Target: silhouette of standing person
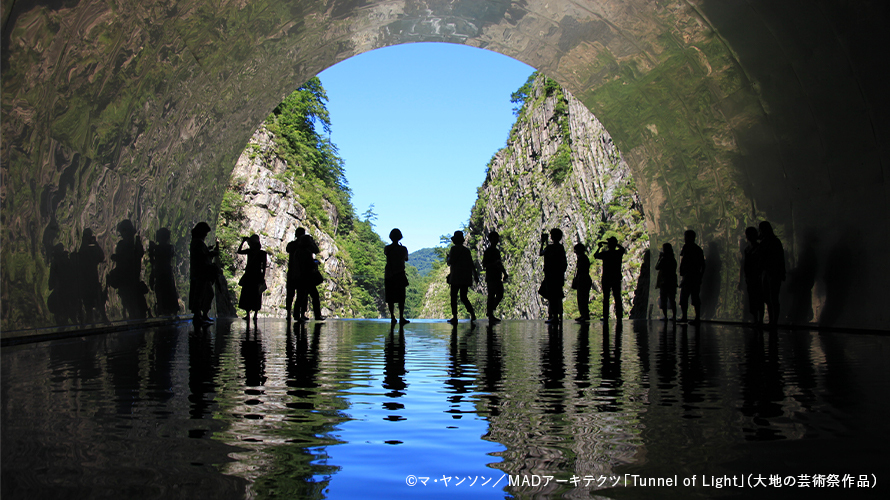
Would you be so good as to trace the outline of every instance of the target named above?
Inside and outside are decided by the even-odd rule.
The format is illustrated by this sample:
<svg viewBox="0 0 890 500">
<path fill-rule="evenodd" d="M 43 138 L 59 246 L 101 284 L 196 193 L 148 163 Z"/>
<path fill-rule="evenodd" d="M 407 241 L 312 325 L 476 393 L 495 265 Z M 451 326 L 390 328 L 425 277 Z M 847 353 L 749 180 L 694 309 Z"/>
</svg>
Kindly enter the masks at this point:
<svg viewBox="0 0 890 500">
<path fill-rule="evenodd" d="M 539 291 L 548 301 L 548 316 L 547 323 L 561 324 L 563 317 L 563 290 L 567 265 L 566 253 L 561 241 L 564 233 L 558 228 L 552 228 L 549 233 L 549 237 L 553 242 L 548 245 L 548 233 L 542 233 L 540 245 L 539 255 L 544 257 L 544 279 Z"/>
<path fill-rule="evenodd" d="M 590 318 L 589 306 L 590 292 L 592 285 L 592 280 L 590 276 L 590 261 L 586 252 L 586 246 L 582 243 L 578 243 L 572 247 L 577 259 L 576 268 L 576 274 L 572 282 L 572 288 L 576 290 L 578 307 L 580 315 L 575 321 L 582 323 L 588 322 Z"/>
<path fill-rule="evenodd" d="M 299 321 L 303 322 L 308 321 L 307 312 L 309 298 L 311 298 L 315 321 L 322 321 L 326 318 L 321 314 L 320 299 L 317 288 L 324 280 L 318 267 L 318 262 L 315 258 L 315 254 L 321 252 L 312 235 L 306 234 L 299 238 L 297 249 L 297 261 L 299 272 L 299 278 L 297 292 L 297 304 L 300 315 Z"/>
<path fill-rule="evenodd" d="M 681 257 L 679 272 L 681 278 L 680 287 L 680 304 L 682 315 L 680 322 L 687 322 L 687 311 L 690 300 L 695 314 L 694 324 L 698 324 L 701 303 L 700 294 L 702 277 L 705 269 L 705 260 L 703 250 L 695 243 L 696 233 L 692 230 L 687 230 L 684 234 L 685 243 L 680 253 Z"/>
<path fill-rule="evenodd" d="M 305 235 L 305 229 L 301 227 L 296 229 L 294 239 L 286 245 L 286 250 L 288 257 L 288 268 L 286 278 L 286 315 L 288 323 L 291 321 L 293 303 L 299 286 L 300 272 L 298 257 L 299 241 L 301 237 Z M 304 308 L 297 304 L 297 311 L 300 312 Z"/>
<path fill-rule="evenodd" d="M 468 298 L 468 289 L 478 278 L 477 273 L 470 249 L 463 246 L 465 239 L 462 231 L 455 231 L 451 239 L 453 244 L 446 258 L 446 263 L 451 269 L 448 279 L 450 284 L 450 300 L 452 317 L 448 322 L 456 326 L 458 320 L 457 315 L 458 309 L 457 300 L 459 292 L 461 301 L 471 316 L 471 323 L 475 322 L 476 318 L 474 309 Z"/>
<path fill-rule="evenodd" d="M 81 298 L 85 322 L 89 322 L 101 320 L 107 320 L 105 305 L 107 298 L 106 293 L 103 289 L 99 279 L 98 270 L 99 264 L 105 262 L 105 253 L 99 245 L 92 229 L 86 228 L 83 233 L 81 245 L 77 253 L 77 263 L 81 289 Z"/>
<path fill-rule="evenodd" d="M 193 322 L 197 324 L 208 324 L 213 322 L 208 315 L 214 297 L 213 284 L 218 274 L 218 269 L 213 262 L 213 258 L 218 254 L 218 248 L 208 248 L 204 241 L 206 237 L 210 232 L 210 226 L 205 222 L 198 222 L 191 232 L 192 236 L 190 244 L 190 278 L 189 307 L 194 315 Z"/>
<path fill-rule="evenodd" d="M 486 284 L 488 292 L 487 303 L 487 316 L 490 322 L 499 322 L 502 321 L 495 316 L 495 311 L 503 299 L 504 291 L 504 283 L 508 278 L 508 274 L 503 263 L 500 251 L 497 247 L 500 240 L 499 232 L 491 231 L 488 236 L 490 244 L 483 254 L 482 265 L 486 272 Z"/>
<path fill-rule="evenodd" d="M 677 289 L 677 263 L 671 243 L 664 243 L 657 262 L 655 268 L 658 272 L 656 279 L 656 288 L 659 289 L 659 306 L 664 315 L 664 320 L 667 321 L 668 317 L 667 312 L 669 308 L 672 313 L 671 319 L 677 321 L 676 291 Z"/>
<path fill-rule="evenodd" d="M 394 312 L 395 304 L 398 303 L 400 318 L 399 323 L 403 325 L 410 322 L 405 318 L 404 311 L 408 281 L 405 269 L 405 263 L 409 258 L 409 253 L 406 247 L 401 245 L 402 233 L 398 228 L 393 228 L 389 234 L 392 243 L 384 248 L 385 262 L 384 277 L 385 297 L 389 308 L 392 324 L 396 323 Z"/>
<path fill-rule="evenodd" d="M 267 253 L 262 249 L 259 235 L 254 234 L 250 237 L 243 237 L 237 253 L 248 256 L 244 274 L 238 282 L 242 288 L 238 307 L 247 311 L 244 319 L 250 321 L 250 311 L 254 311 L 254 322 L 256 322 L 258 313 L 262 306 L 262 294 L 266 287 L 265 278 L 267 266 Z M 249 249 L 243 249 L 244 243 L 248 243 Z"/>
<path fill-rule="evenodd" d="M 753 317 L 756 325 L 762 325 L 764 316 L 763 273 L 761 258 L 761 249 L 758 240 L 758 230 L 752 226 L 745 229 L 745 236 L 748 243 L 744 250 L 743 259 L 743 272 L 745 280 L 749 310 Z"/>
<path fill-rule="evenodd" d="M 771 224 L 763 220 L 759 225 L 760 239 L 759 250 L 762 269 L 762 291 L 768 314 L 770 326 L 777 326 L 780 312 L 779 299 L 781 283 L 786 277 L 783 246 L 780 240 L 775 236 Z"/>
<path fill-rule="evenodd" d="M 116 264 L 114 269 L 109 273 L 109 285 L 117 289 L 126 317 L 130 319 L 136 318 L 140 319 L 148 317 L 148 308 L 145 298 L 148 289 L 141 277 L 142 259 L 145 254 L 141 239 L 130 220 L 124 220 L 119 223 L 117 228 L 121 237 L 111 258 Z"/>
<path fill-rule="evenodd" d="M 175 256 L 175 247 L 170 243 L 171 237 L 170 229 L 162 228 L 156 232 L 157 243 L 150 240 L 149 247 L 149 262 L 151 266 L 151 274 L 149 280 L 150 287 L 154 290 L 156 301 L 156 312 L 159 316 L 176 315 L 180 309 L 174 274 L 173 263 Z"/>
<path fill-rule="evenodd" d="M 595 252 L 594 257 L 603 261 L 602 281 L 601 281 L 603 297 L 603 321 L 608 321 L 609 298 L 611 292 L 614 300 L 616 320 L 621 321 L 623 317 L 623 305 L 621 295 L 622 276 L 621 271 L 621 266 L 623 258 L 626 252 L 625 248 L 618 243 L 617 238 L 613 236 L 608 238 L 605 242 L 599 242 L 597 251 Z M 603 244 L 607 245 L 607 248 L 603 249 Z"/>
</svg>

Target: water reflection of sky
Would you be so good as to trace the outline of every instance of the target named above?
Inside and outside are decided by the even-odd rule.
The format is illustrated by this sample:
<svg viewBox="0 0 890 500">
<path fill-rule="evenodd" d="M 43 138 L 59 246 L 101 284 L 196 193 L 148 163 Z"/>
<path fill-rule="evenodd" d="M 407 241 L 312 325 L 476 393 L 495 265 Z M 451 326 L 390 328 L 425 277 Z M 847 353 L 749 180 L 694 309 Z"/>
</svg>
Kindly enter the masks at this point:
<svg viewBox="0 0 890 500">
<path fill-rule="evenodd" d="M 562 331 L 548 330 L 542 322 L 506 322 L 497 326 L 419 322 L 391 331 L 389 323 L 373 321 L 332 321 L 288 330 L 281 320 L 261 320 L 258 329 L 245 330 L 243 322 L 225 323 L 197 332 L 188 323 L 173 329 L 137 331 L 4 348 L 1 357 L 3 498 L 38 495 L 103 496 L 125 493 L 134 498 L 192 494 L 201 497 L 281 496 L 290 498 L 447 497 L 584 497 L 598 493 L 633 497 L 711 495 L 715 488 L 625 488 L 598 479 L 627 474 L 658 478 L 760 474 L 786 477 L 804 474 L 848 474 L 890 478 L 883 457 L 890 435 L 884 423 L 890 379 L 885 360 L 890 338 L 877 335 L 788 331 L 769 334 L 732 326 L 704 325 L 699 329 L 630 322 L 615 326 L 567 324 Z M 522 478 L 552 476 L 547 486 L 509 486 L 505 473 Z M 787 488 L 757 493 L 785 496 L 796 492 Z M 856 497 L 867 496 L 879 490 L 857 488 Z M 409 475 L 419 478 L 415 487 L 405 484 Z M 720 494 L 752 492 L 723 489 Z"/>
</svg>

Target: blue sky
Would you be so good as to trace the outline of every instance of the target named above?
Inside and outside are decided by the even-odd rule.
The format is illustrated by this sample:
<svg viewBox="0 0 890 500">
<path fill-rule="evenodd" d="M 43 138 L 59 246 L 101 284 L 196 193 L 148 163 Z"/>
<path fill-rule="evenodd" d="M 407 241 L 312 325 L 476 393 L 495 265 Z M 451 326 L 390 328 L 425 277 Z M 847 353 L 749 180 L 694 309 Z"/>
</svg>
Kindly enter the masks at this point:
<svg viewBox="0 0 890 500">
<path fill-rule="evenodd" d="M 496 151 L 505 146 L 510 128 L 515 119 L 509 96 L 525 82 L 535 68 L 494 52 L 458 45 L 434 43 L 416 43 L 383 48 L 355 56 L 327 69 L 318 75 L 327 92 L 332 128 L 331 140 L 339 149 L 344 162 L 356 212 L 361 216 L 372 203 L 377 214 L 376 229 L 386 243 L 391 229 L 398 226 L 404 235 L 403 244 L 411 251 L 439 245 L 440 235 L 452 233 L 467 221 L 479 187 L 484 180 L 486 165 Z"/>
</svg>

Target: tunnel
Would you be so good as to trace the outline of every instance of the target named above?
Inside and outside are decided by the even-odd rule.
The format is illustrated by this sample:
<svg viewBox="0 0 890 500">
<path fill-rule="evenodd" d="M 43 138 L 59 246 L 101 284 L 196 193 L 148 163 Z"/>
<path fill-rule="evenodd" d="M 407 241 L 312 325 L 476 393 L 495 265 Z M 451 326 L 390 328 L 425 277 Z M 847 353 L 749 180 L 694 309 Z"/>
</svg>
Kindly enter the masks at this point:
<svg viewBox="0 0 890 500">
<path fill-rule="evenodd" d="M 252 132 L 289 92 L 324 69 L 357 54 L 396 44 L 423 42 L 455 43 L 491 50 L 527 63 L 567 87 L 607 128 L 631 168 L 644 205 L 652 244 L 680 240 L 685 229 L 695 229 L 708 261 L 703 319 L 730 322 L 743 319 L 739 274 L 744 228 L 768 219 L 784 245 L 787 277 L 782 289 L 782 324 L 873 330 L 889 329 L 890 263 L 883 257 L 890 240 L 888 125 L 888 4 L 864 0 L 767 1 L 535 0 L 326 0 L 190 1 L 24 0 L 3 3 L 2 66 L 2 328 L 4 336 L 61 325 L 49 307 L 53 253 L 76 251 L 90 233 L 109 256 L 125 220 L 146 240 L 167 227 L 180 256 L 186 256 L 190 230 L 198 221 L 214 221 L 229 174 Z M 109 322 L 125 319 L 119 296 L 108 297 Z M 187 283 L 188 261 L 181 257 L 176 267 L 180 284 Z M 107 258 L 97 271 L 106 277 L 112 265 Z"/>
</svg>

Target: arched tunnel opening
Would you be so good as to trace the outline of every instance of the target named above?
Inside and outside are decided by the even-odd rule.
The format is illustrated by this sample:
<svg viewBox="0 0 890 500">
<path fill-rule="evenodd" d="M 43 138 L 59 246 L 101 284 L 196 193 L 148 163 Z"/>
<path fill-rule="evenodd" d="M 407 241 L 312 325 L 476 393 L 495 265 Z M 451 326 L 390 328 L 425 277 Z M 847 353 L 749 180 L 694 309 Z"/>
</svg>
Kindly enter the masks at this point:
<svg viewBox="0 0 890 500">
<path fill-rule="evenodd" d="M 96 0 L 65 6 L 23 2 L 4 5 L 3 74 L 3 332 L 26 330 L 55 325 L 47 305 L 53 250 L 79 248 L 89 231 L 110 255 L 121 221 L 129 221 L 145 235 L 164 227 L 183 235 L 199 220 L 213 220 L 222 188 L 200 189 L 225 175 L 257 123 L 286 93 L 284 82 L 301 81 L 342 59 L 379 47 L 419 41 L 453 42 L 493 50 L 535 66 L 573 92 L 605 125 L 625 155 L 650 218 L 651 239 L 677 241 L 687 227 L 700 233 L 719 292 L 707 319 L 738 321 L 743 313 L 736 292 L 740 233 L 759 220 L 771 220 L 785 246 L 789 274 L 782 299 L 789 304 L 784 323 L 881 329 L 889 323 L 881 304 L 889 293 L 880 285 L 889 265 L 880 256 L 888 238 L 886 225 L 872 223 L 887 214 L 885 122 L 881 118 L 887 105 L 878 76 L 887 64 L 879 52 L 887 37 L 877 26 L 886 19 L 886 7 L 876 2 L 822 2 L 814 10 L 767 3 L 596 3 L 576 2 L 334 2 L 323 6 L 304 2 L 156 5 L 120 10 Z"/>
<path fill-rule="evenodd" d="M 215 230 L 228 290 L 216 298 L 237 305 L 245 290 L 239 284 L 248 263 L 241 240 L 256 233 L 267 255 L 262 315 L 285 317 L 289 255 L 297 228 L 306 228 L 320 248 L 317 258 L 326 280 L 321 286 L 323 315 L 345 318 L 388 318 L 384 280 L 389 227 L 399 227 L 404 239 L 400 245 L 409 250 L 407 318 L 449 318 L 446 254 L 453 230 L 465 232 L 480 278 L 469 293 L 475 311 L 486 311 L 487 272 L 481 263 L 493 231 L 499 233 L 507 276 L 501 314 L 505 319 L 546 317 L 547 303 L 536 290 L 543 277 L 538 255 L 540 233 L 556 227 L 563 231 L 568 252 L 566 319 L 580 316 L 577 294 L 569 288 L 577 266 L 571 247 L 580 242 L 588 247 L 594 277 L 592 315 L 598 320 L 603 313 L 598 242 L 614 235 L 628 251 L 623 273 L 622 308 L 630 318 L 647 318 L 649 247 L 644 211 L 630 171 L 603 125 L 566 89 L 530 67 L 495 53 L 453 44 L 425 43 L 388 47 L 342 61 L 295 91 L 258 128 L 240 155 L 229 180 Z M 320 154 L 299 153 L 302 147 Z M 300 130 L 285 127 L 298 122 Z"/>
<path fill-rule="evenodd" d="M 888 314 L 888 179 L 887 2 L 866 0 L 769 1 L 527 0 L 299 0 L 127 2 L 22 0 L 2 3 L 2 141 L 0 145 L 0 403 L 3 498 L 58 496 L 263 498 L 267 497 L 344 498 L 460 493 L 480 497 L 676 496 L 732 494 L 739 481 L 759 495 L 783 497 L 835 488 L 884 499 L 887 388 Z M 134 322 L 123 312 L 125 297 L 111 287 L 107 317 L 83 304 L 129 272 L 111 257 L 137 252 L 136 240 L 161 242 L 166 227 L 178 257 L 174 280 L 188 282 L 188 233 L 199 221 L 216 221 L 226 181 L 257 126 L 295 87 L 352 55 L 411 42 L 445 42 L 489 50 L 524 62 L 566 89 L 600 120 L 624 158 L 644 210 L 652 253 L 662 241 L 679 242 L 690 227 L 700 235 L 712 292 L 700 326 L 641 321 L 546 324 L 541 320 L 469 323 L 362 321 L 218 321 L 210 327 L 186 321 Z M 764 330 L 734 323 L 745 320 L 740 282 L 743 230 L 770 220 L 786 250 L 780 328 Z M 81 317 L 54 318 L 54 256 L 78 254 Z M 468 233 L 492 220 L 488 202 L 470 212 Z M 487 186 L 511 193 L 492 164 Z M 537 226 L 541 209 L 515 196 Z"/>
</svg>

